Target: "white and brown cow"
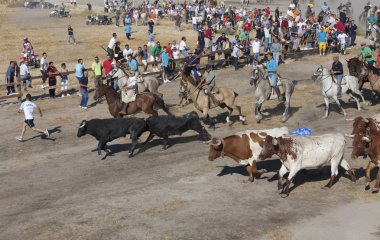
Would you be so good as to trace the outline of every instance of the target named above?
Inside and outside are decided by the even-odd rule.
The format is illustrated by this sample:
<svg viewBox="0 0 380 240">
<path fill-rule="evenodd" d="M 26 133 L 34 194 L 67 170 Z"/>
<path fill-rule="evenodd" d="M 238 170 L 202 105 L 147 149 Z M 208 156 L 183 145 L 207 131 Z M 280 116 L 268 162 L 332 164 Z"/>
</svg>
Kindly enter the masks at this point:
<svg viewBox="0 0 380 240">
<path fill-rule="evenodd" d="M 213 138 L 210 143 L 210 147 L 208 160 L 212 161 L 219 157 L 227 156 L 231 158 L 236 161 L 240 165 L 244 165 L 249 175 L 248 181 L 253 182 L 254 180 L 253 174 L 261 174 L 266 172 L 266 169 L 257 170 L 256 161 L 258 160 L 258 156 L 261 152 L 265 137 L 269 135 L 276 137 L 280 137 L 289 133 L 288 128 L 282 127 L 283 128 L 278 128 L 262 130 L 249 130 L 237 133 L 233 135 L 226 137 L 222 139 Z"/>
<path fill-rule="evenodd" d="M 343 158 L 345 143 L 345 139 L 343 134 L 325 134 L 325 135 L 306 137 L 299 136 L 287 137 L 277 137 L 267 136 L 264 143 L 262 150 L 259 156 L 259 160 L 264 160 L 271 157 L 275 154 L 278 155 L 282 163 L 278 179 L 278 189 L 282 195 L 289 196 L 289 187 L 295 176 L 301 169 L 314 168 L 320 168 L 326 163 L 331 162 L 331 177 L 329 182 L 325 187 L 331 188 L 338 173 L 338 165 L 342 166 L 347 172 L 354 182 L 356 179 L 347 161 Z M 289 171 L 285 189 L 284 188 L 282 182 L 282 177 Z"/>
</svg>

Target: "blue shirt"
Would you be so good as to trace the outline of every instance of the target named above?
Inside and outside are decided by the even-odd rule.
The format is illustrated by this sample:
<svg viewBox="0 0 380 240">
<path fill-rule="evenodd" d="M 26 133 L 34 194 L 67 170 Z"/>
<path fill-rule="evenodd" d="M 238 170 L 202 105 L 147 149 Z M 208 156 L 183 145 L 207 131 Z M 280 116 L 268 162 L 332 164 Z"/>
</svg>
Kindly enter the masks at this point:
<svg viewBox="0 0 380 240">
<path fill-rule="evenodd" d="M 165 67 L 167 67 L 169 63 L 169 54 L 166 52 L 162 52 L 161 57 L 162 65 Z"/>
<path fill-rule="evenodd" d="M 130 59 L 132 60 L 128 61 L 129 68 L 132 69 L 136 68 L 135 72 L 138 73 L 138 65 L 136 60 L 134 59 Z"/>
<path fill-rule="evenodd" d="M 129 24 L 128 23 L 125 27 L 125 32 L 127 33 L 131 33 L 131 25 Z"/>
<path fill-rule="evenodd" d="M 75 66 L 75 76 L 79 78 L 82 78 L 83 77 L 83 73 L 84 69 L 83 65 L 79 63 L 78 62 Z"/>
<path fill-rule="evenodd" d="M 318 42 L 321 43 L 326 42 L 326 38 L 327 34 L 326 32 L 321 31 L 317 34 L 318 40 Z"/>
<path fill-rule="evenodd" d="M 279 67 L 278 66 L 275 60 L 272 58 L 271 60 L 266 63 L 266 66 L 267 70 L 275 70 Z M 268 75 L 272 75 L 276 74 L 276 72 L 268 72 Z"/>
<path fill-rule="evenodd" d="M 369 23 L 375 23 L 377 20 L 376 16 L 369 16 L 367 19 Z"/>
<path fill-rule="evenodd" d="M 10 75 L 11 78 L 13 78 L 15 74 L 15 68 L 13 68 L 10 66 L 9 66 L 6 73 L 6 81 Z"/>
</svg>

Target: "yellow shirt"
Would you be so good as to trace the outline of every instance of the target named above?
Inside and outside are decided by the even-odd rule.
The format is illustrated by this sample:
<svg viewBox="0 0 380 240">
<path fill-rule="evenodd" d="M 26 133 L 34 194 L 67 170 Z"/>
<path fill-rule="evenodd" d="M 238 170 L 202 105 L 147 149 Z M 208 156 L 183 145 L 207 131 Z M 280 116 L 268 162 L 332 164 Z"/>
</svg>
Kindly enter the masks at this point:
<svg viewBox="0 0 380 240">
<path fill-rule="evenodd" d="M 102 66 L 100 62 L 96 63 L 97 62 L 93 62 L 92 67 L 93 72 L 94 70 L 95 76 L 101 76 L 102 74 Z"/>
</svg>

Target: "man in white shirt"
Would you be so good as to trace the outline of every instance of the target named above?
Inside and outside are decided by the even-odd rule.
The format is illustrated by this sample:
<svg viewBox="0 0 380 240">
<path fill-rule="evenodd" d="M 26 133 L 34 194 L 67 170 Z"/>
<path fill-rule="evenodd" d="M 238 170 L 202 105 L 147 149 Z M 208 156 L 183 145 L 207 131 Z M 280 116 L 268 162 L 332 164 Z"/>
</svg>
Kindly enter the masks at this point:
<svg viewBox="0 0 380 240">
<path fill-rule="evenodd" d="M 122 106 L 122 110 L 118 113 L 122 115 L 127 115 L 128 103 L 135 101 L 137 90 L 137 78 L 135 74 L 135 71 L 130 71 L 129 73 L 129 77 L 126 83 L 122 86 L 121 87 L 121 93 L 123 105 Z"/>
<path fill-rule="evenodd" d="M 128 60 L 128 55 L 132 55 L 133 53 L 132 49 L 128 47 L 130 46 L 127 44 L 126 43 L 125 48 L 123 51 L 123 55 L 124 59 Z"/>
<path fill-rule="evenodd" d="M 241 46 L 241 42 L 239 39 L 236 44 L 235 44 L 233 48 L 232 55 L 231 55 L 233 59 L 233 64 L 235 68 L 235 71 L 239 70 L 238 69 L 238 62 L 239 52 L 243 47 Z"/>
<path fill-rule="evenodd" d="M 187 50 L 188 50 L 186 42 L 186 37 L 182 37 L 182 39 L 179 46 L 179 50 L 182 54 L 184 58 L 188 58 L 188 55 Z"/>
<path fill-rule="evenodd" d="M 113 32 L 112 37 L 109 42 L 107 47 L 107 51 L 109 55 L 113 57 L 114 55 L 114 47 L 116 43 L 117 35 L 118 34 L 114 33 Z"/>
<path fill-rule="evenodd" d="M 42 55 L 42 57 L 40 61 L 40 69 L 42 76 L 42 83 L 41 88 L 43 88 L 47 86 L 46 84 L 46 86 L 44 85 L 47 79 L 48 75 L 47 76 L 48 63 L 46 57 L 47 59 L 47 55 L 45 51 Z"/>
<path fill-rule="evenodd" d="M 343 55 L 345 54 L 346 45 L 346 41 L 348 38 L 347 34 L 346 34 L 343 32 L 341 32 L 337 37 L 338 40 L 340 44 L 340 50 Z"/>
<path fill-rule="evenodd" d="M 23 82 L 23 86 L 25 91 L 27 90 L 27 81 L 28 83 L 28 87 L 31 88 L 32 88 L 31 83 L 31 78 L 30 73 L 26 64 L 25 65 L 25 61 L 21 61 L 20 68 L 20 77 Z"/>
<path fill-rule="evenodd" d="M 48 136 L 49 138 L 49 133 L 47 129 L 46 130 L 42 130 L 35 127 L 34 122 L 34 115 L 33 113 L 34 109 L 38 109 L 40 115 L 42 118 L 42 112 L 40 108 L 35 104 L 31 101 L 31 95 L 27 93 L 26 98 L 26 99 L 20 106 L 18 113 L 21 113 L 21 111 L 24 111 L 25 119 L 22 129 L 21 136 L 15 138 L 18 139 L 16 140 L 23 141 L 23 137 L 26 131 L 26 127 L 29 126 L 33 131 L 45 134 L 47 138 Z"/>
<path fill-rule="evenodd" d="M 259 42 L 257 37 L 252 41 L 252 45 L 253 59 L 256 60 L 258 63 L 260 59 L 260 40 Z"/>
</svg>

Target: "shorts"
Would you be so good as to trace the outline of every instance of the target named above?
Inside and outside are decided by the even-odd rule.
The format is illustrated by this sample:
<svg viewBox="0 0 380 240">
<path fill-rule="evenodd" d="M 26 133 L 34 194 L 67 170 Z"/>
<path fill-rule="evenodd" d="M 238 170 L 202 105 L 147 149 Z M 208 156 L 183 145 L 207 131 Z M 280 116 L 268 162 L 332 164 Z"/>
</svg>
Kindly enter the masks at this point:
<svg viewBox="0 0 380 240">
<path fill-rule="evenodd" d="M 150 56 L 152 62 L 157 61 L 159 61 L 159 58 L 158 57 Z"/>
<path fill-rule="evenodd" d="M 166 74 L 170 73 L 169 72 L 169 67 L 167 66 L 161 66 L 161 67 Z"/>
<path fill-rule="evenodd" d="M 68 78 L 66 78 L 62 77 L 61 80 L 61 84 L 65 84 L 68 83 Z"/>
<path fill-rule="evenodd" d="M 147 60 L 142 60 L 142 64 L 145 66 L 147 66 Z"/>
<path fill-rule="evenodd" d="M 130 33 L 126 33 L 126 37 L 129 38 L 131 37 L 131 34 Z"/>
<path fill-rule="evenodd" d="M 24 122 L 30 127 L 28 128 L 33 128 L 35 126 L 34 121 L 34 119 L 26 119 Z"/>
<path fill-rule="evenodd" d="M 320 42 L 319 45 L 319 50 L 321 51 L 325 51 L 327 47 L 327 43 L 325 42 Z"/>
</svg>

